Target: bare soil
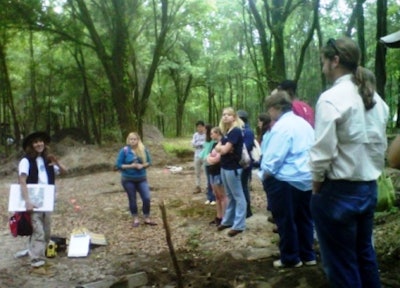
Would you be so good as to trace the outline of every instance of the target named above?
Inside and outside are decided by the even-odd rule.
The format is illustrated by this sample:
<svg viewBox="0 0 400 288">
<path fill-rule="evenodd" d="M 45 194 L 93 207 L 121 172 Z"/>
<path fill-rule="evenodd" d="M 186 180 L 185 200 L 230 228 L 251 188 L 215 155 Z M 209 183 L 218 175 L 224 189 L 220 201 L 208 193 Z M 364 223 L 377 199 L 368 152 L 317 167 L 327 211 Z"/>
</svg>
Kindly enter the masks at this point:
<svg viewBox="0 0 400 288">
<path fill-rule="evenodd" d="M 70 139 L 65 139 L 52 148 L 70 169 L 69 175 L 57 179 L 57 203 L 52 218 L 52 235 L 68 239 L 74 229 L 83 227 L 93 232 L 105 234 L 107 246 L 92 246 L 89 255 L 83 258 L 68 258 L 65 252 L 60 252 L 55 258 L 49 259 L 45 268 L 31 269 L 27 259 L 11 260 L 13 253 L 25 246 L 27 239 L 21 238 L 11 239 L 5 224 L 1 236 L 8 243 L 13 243 L 11 247 L 0 248 L 9 264 L 0 268 L 0 287 L 74 287 L 78 285 L 144 271 L 148 277 L 147 287 L 177 287 L 180 279 L 185 287 L 328 287 L 320 264 L 314 267 L 303 267 L 295 269 L 272 269 L 272 261 L 278 258 L 278 236 L 272 232 L 272 225 L 267 220 L 265 195 L 257 178 L 253 176 L 251 193 L 254 216 L 248 219 L 246 231 L 233 238 L 228 237 L 225 231 L 217 232 L 216 227 L 208 225 L 215 215 L 215 207 L 203 204 L 206 199 L 205 193 L 193 194 L 194 174 L 191 157 L 177 159 L 166 154 L 159 145 L 149 145 L 155 165 L 147 170 L 152 194 L 152 217 L 158 226 L 147 226 L 142 223 L 138 228 L 131 228 L 132 221 L 128 208 L 127 198 L 120 184 L 120 175 L 112 169 L 119 146 L 101 148 L 89 145 L 82 145 Z M 387 244 L 393 231 L 399 231 L 399 213 L 382 216 L 376 226 L 375 239 L 379 255 L 383 287 L 400 287 L 400 272 L 398 243 Z M 0 185 L 3 195 L 8 195 L 9 184 L 16 182 L 16 159 L 8 159 L 0 169 Z M 160 205 L 165 205 L 167 214 L 166 219 L 181 274 L 181 279 L 173 263 L 166 239 L 166 232 L 161 215 Z M 8 197 L 0 198 L 0 209 L 4 224 L 10 215 L 7 211 Z M 182 166 L 182 172 L 172 173 L 166 166 Z"/>
</svg>

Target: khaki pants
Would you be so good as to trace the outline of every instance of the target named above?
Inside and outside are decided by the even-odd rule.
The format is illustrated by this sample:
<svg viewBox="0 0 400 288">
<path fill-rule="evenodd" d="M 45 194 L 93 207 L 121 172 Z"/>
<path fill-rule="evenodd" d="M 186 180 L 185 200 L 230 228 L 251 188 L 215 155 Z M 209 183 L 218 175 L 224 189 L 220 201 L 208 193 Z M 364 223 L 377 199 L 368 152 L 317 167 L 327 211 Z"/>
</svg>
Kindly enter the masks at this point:
<svg viewBox="0 0 400 288">
<path fill-rule="evenodd" d="M 199 157 L 195 157 L 194 160 L 195 175 L 195 179 L 196 187 L 202 188 L 201 187 L 201 173 L 203 169 L 202 167 L 203 163 L 203 159 Z"/>
<path fill-rule="evenodd" d="M 28 246 L 30 259 L 34 259 L 41 258 L 45 257 L 45 251 L 48 243 L 50 239 L 51 219 L 51 212 L 31 212 L 31 218 L 33 229 L 33 233 L 30 238 Z"/>
</svg>

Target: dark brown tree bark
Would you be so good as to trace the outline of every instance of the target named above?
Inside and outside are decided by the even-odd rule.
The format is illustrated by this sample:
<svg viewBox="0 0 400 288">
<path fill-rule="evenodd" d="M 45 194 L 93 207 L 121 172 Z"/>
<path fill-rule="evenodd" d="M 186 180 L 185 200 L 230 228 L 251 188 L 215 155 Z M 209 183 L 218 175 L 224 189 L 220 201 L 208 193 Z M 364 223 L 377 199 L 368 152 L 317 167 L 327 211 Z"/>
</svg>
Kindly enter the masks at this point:
<svg viewBox="0 0 400 288">
<path fill-rule="evenodd" d="M 377 0 L 377 7 L 376 11 L 377 15 L 376 44 L 375 65 L 376 85 L 376 89 L 379 95 L 385 100 L 386 69 L 386 48 L 383 44 L 379 42 L 379 39 L 387 34 L 387 0 Z M 397 122 L 397 127 L 400 127 L 398 124 Z M 398 109 L 400 111 L 400 105 Z"/>
<path fill-rule="evenodd" d="M 270 44 L 267 39 L 268 39 L 266 31 L 266 26 L 255 4 L 255 0 L 249 0 L 250 11 L 254 18 L 255 26 L 258 32 L 260 39 L 259 38 L 260 44 L 260 48 L 262 53 L 262 57 L 264 66 L 264 71 L 268 84 L 267 86 L 271 88 L 274 87 L 274 82 L 269 80 L 273 77 L 270 75 L 272 70 L 271 67 L 271 63 Z"/>
<path fill-rule="evenodd" d="M 318 25 L 319 21 L 319 13 L 318 15 L 320 1 L 318 0 L 314 0 L 313 5 L 313 20 L 312 25 L 308 32 L 307 37 L 301 48 L 301 50 L 299 60 L 296 68 L 295 79 L 294 79 L 297 83 L 300 78 L 303 69 L 305 56 L 307 49 L 313 38 L 314 33 Z"/>
<path fill-rule="evenodd" d="M 92 129 L 95 139 L 96 143 L 101 144 L 101 139 L 97 124 L 89 90 L 88 86 L 86 66 L 84 57 L 81 49 L 78 47 L 73 55 L 77 65 L 82 77 L 82 83 L 83 89 L 81 98 L 83 115 L 84 125 L 83 129 L 86 135 L 91 135 L 89 127 L 89 121 L 92 125 Z M 90 117 L 90 122 L 89 120 Z"/>
<path fill-rule="evenodd" d="M 108 54 L 102 40 L 95 27 L 92 16 L 83 0 L 76 0 L 79 10 L 79 18 L 88 30 L 94 45 L 96 53 L 105 70 L 111 89 L 111 95 L 113 103 L 117 113 L 118 122 L 124 139 L 129 132 L 137 130 L 138 126 L 133 116 L 133 105 L 125 79 L 126 71 L 125 63 L 127 62 L 127 58 L 126 54 L 128 34 L 126 25 L 124 21 L 127 17 L 125 14 L 125 1 L 113 0 L 112 5 L 114 13 L 113 21 L 114 27 L 114 34 L 110 35 L 110 39 L 112 47 L 111 55 Z"/>
<path fill-rule="evenodd" d="M 31 119 L 33 123 L 33 130 L 37 130 L 38 117 L 41 113 L 41 108 L 38 104 L 37 94 L 36 89 L 36 67 L 35 63 L 33 38 L 33 31 L 29 29 L 29 42 L 30 64 L 30 94 L 32 102 L 32 111 L 36 112 L 31 114 L 33 118 L 34 119 Z"/>
<path fill-rule="evenodd" d="M 256 77 L 255 81 L 257 85 L 258 94 L 258 102 L 260 103 L 260 107 L 264 106 L 263 105 L 266 94 L 265 80 L 263 76 L 263 72 L 265 68 L 260 65 L 257 52 L 258 48 L 256 46 L 256 42 L 253 36 L 252 32 L 254 28 L 251 22 L 249 24 L 246 17 L 248 14 L 251 18 L 251 12 L 249 11 L 246 12 L 244 7 L 242 13 L 243 15 L 244 35 L 250 60 L 253 66 Z M 242 0 L 243 5 L 241 6 L 245 7 L 246 0 Z M 254 13 L 258 13 L 257 11 Z M 267 53 L 270 54 L 270 52 Z"/>
<path fill-rule="evenodd" d="M 249 0 L 249 4 L 250 10 L 254 18 L 255 24 L 260 37 L 261 46 L 268 86 L 270 91 L 274 89 L 280 81 L 286 79 L 285 44 L 284 32 L 285 26 L 289 16 L 301 5 L 305 5 L 306 1 L 301 0 L 295 1 L 290 0 L 286 1 L 278 0 L 263 0 L 264 14 L 266 18 L 266 26 L 253 0 Z M 316 22 L 314 22 L 303 45 L 303 54 L 305 51 L 311 41 Z M 268 52 L 270 43 L 267 42 L 266 32 L 265 30 L 267 26 L 273 37 L 272 42 L 271 42 L 274 47 L 272 55 Z M 296 77 L 300 78 L 300 75 L 304 61 L 300 58 L 299 64 L 300 66 L 296 68 L 297 73 Z M 318 5 L 318 1 L 314 2 L 314 8 Z M 315 8 L 314 10 L 313 17 L 316 17 Z M 269 4 L 270 1 L 272 5 Z"/>
<path fill-rule="evenodd" d="M 171 18 L 168 14 L 169 8 L 168 4 L 169 4 L 168 0 L 161 0 L 161 24 L 160 31 L 157 35 L 157 31 L 156 29 L 155 41 L 155 45 L 153 53 L 153 57 L 145 80 L 143 89 L 138 85 L 140 80 L 137 74 L 135 81 L 136 85 L 133 90 L 134 104 L 133 108 L 135 116 L 136 116 L 135 120 L 137 124 L 137 129 L 142 136 L 143 124 L 143 117 L 145 113 L 147 108 L 147 104 L 151 94 L 151 90 L 158 66 L 159 66 L 160 59 L 163 54 L 163 50 L 168 31 L 169 31 L 170 22 Z M 157 21 L 157 17 L 158 16 L 154 15 L 154 21 Z"/>
<path fill-rule="evenodd" d="M 364 4 L 366 0 L 357 0 L 351 16 L 349 21 L 347 25 L 346 36 L 351 37 L 352 32 L 353 28 L 357 28 L 357 41 L 360 48 L 361 54 L 360 64 L 361 66 L 365 66 L 366 57 L 365 34 L 365 28 L 364 30 L 365 22 L 363 4 Z"/>
<path fill-rule="evenodd" d="M 174 84 L 175 90 L 176 96 L 175 94 L 176 104 L 176 136 L 178 137 L 182 136 L 182 122 L 185 109 L 185 105 L 188 98 L 190 94 L 191 86 L 192 88 L 193 75 L 189 75 L 184 79 L 179 73 L 178 69 L 170 69 L 170 74 L 172 78 Z"/>
<path fill-rule="evenodd" d="M 3 114 L 0 120 L 4 125 L 8 125 L 12 122 L 13 133 L 16 147 L 19 147 L 21 133 L 17 116 L 14 104 L 13 97 L 8 69 L 6 59 L 5 46 L 2 40 L 0 40 L 0 78 L 1 96 L 3 103 Z"/>
<path fill-rule="evenodd" d="M 365 66 L 366 56 L 365 33 L 365 31 L 364 27 L 365 23 L 364 14 L 363 4 L 365 3 L 365 0 L 357 0 L 356 8 L 357 22 L 357 34 L 358 44 L 360 48 L 361 54 L 360 64 L 361 66 Z"/>
</svg>

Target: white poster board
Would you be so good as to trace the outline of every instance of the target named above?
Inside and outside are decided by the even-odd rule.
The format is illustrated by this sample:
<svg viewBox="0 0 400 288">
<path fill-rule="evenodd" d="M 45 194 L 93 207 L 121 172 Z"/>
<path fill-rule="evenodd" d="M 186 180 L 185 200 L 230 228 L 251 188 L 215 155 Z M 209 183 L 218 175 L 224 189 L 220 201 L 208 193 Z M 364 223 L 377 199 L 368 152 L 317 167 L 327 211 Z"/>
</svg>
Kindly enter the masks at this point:
<svg viewBox="0 0 400 288">
<path fill-rule="evenodd" d="M 33 209 L 35 211 L 49 212 L 54 210 L 54 201 L 55 187 L 54 185 L 38 184 L 27 184 L 29 197 L 31 201 L 37 208 Z M 8 212 L 21 211 L 26 211 L 25 202 L 22 196 L 21 189 L 19 184 L 11 184 L 9 198 Z"/>
<path fill-rule="evenodd" d="M 90 236 L 87 234 L 79 234 L 75 235 L 71 235 L 71 236 L 68 248 L 68 257 L 84 257 L 88 256 L 90 244 Z"/>
</svg>

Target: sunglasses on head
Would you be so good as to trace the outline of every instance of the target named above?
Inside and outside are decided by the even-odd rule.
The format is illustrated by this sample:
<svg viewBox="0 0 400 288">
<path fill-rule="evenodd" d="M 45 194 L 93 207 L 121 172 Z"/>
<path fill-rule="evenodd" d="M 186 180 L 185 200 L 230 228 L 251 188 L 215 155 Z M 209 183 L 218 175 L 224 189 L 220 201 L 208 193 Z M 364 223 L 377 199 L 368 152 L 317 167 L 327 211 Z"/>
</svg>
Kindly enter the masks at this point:
<svg viewBox="0 0 400 288">
<path fill-rule="evenodd" d="M 336 46 L 336 42 L 335 39 L 331 38 L 327 41 L 327 46 L 329 46 L 333 48 L 335 52 L 335 55 L 340 55 L 339 51 Z"/>
</svg>

